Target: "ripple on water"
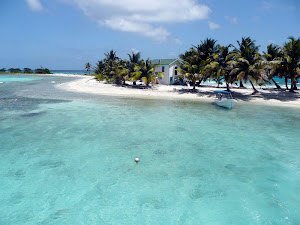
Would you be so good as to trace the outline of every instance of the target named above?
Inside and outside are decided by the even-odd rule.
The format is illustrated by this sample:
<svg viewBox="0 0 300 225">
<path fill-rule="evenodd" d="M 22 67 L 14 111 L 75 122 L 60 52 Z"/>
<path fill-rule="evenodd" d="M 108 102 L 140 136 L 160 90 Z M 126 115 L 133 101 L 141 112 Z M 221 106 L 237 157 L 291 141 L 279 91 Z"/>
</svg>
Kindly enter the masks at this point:
<svg viewBox="0 0 300 225">
<path fill-rule="evenodd" d="M 218 187 L 211 189 L 213 190 L 207 190 L 207 187 L 201 186 L 194 188 L 190 191 L 189 195 L 191 199 L 208 199 L 212 198 L 213 199 L 220 198 L 224 197 L 226 192 L 223 190 L 216 188 Z"/>
<path fill-rule="evenodd" d="M 42 115 L 46 113 L 47 112 L 43 111 L 42 112 L 28 113 L 22 114 L 19 116 L 24 117 L 34 117 Z"/>
<path fill-rule="evenodd" d="M 39 162 L 36 164 L 39 168 L 44 169 L 50 169 L 62 167 L 65 165 L 65 162 L 61 160 L 46 160 Z"/>
<path fill-rule="evenodd" d="M 7 174 L 8 177 L 13 177 L 17 180 L 19 180 L 25 177 L 26 175 L 26 171 L 22 169 L 11 169 L 13 170 L 9 170 Z"/>
</svg>

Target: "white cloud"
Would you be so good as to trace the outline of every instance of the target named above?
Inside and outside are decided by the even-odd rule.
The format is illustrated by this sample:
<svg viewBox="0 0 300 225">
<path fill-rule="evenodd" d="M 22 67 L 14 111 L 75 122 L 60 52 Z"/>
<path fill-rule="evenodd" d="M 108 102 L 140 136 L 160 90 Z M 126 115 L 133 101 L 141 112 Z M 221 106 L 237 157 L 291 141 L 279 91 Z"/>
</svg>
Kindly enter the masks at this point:
<svg viewBox="0 0 300 225">
<path fill-rule="evenodd" d="M 212 30 L 219 29 L 221 26 L 220 25 L 210 21 L 208 23 L 210 29 Z"/>
<path fill-rule="evenodd" d="M 226 18 L 230 23 L 234 24 L 238 24 L 238 18 L 236 17 L 225 16 L 225 20 Z"/>
<path fill-rule="evenodd" d="M 191 21 L 207 19 L 212 10 L 205 5 L 197 3 L 197 0 L 119 0 L 67 0 L 79 7 L 84 13 L 87 16 L 91 19 L 98 22 L 100 25 L 109 27 L 115 30 L 120 30 L 120 31 L 137 33 L 160 41 L 166 40 L 171 34 L 162 26 L 163 24 L 182 23 Z"/>
<path fill-rule="evenodd" d="M 29 7 L 32 11 L 39 11 L 43 10 L 43 7 L 39 0 L 25 0 Z"/>
<path fill-rule="evenodd" d="M 104 24 L 109 27 L 115 30 L 117 30 L 129 32 L 139 33 L 145 36 L 150 37 L 156 40 L 166 40 L 166 39 L 170 34 L 168 31 L 161 27 L 155 28 L 152 26 L 146 23 L 128 21 L 128 20 L 120 18 L 115 18 L 113 19 L 109 19 L 104 21 Z M 98 23 L 103 25 L 103 22 Z"/>
<path fill-rule="evenodd" d="M 180 45 L 184 44 L 183 43 L 183 41 L 177 38 L 174 39 L 175 43 L 175 44 Z"/>
<path fill-rule="evenodd" d="M 262 7 L 260 7 L 264 10 L 268 10 L 272 8 L 273 7 L 272 3 L 265 1 L 262 2 Z"/>
</svg>

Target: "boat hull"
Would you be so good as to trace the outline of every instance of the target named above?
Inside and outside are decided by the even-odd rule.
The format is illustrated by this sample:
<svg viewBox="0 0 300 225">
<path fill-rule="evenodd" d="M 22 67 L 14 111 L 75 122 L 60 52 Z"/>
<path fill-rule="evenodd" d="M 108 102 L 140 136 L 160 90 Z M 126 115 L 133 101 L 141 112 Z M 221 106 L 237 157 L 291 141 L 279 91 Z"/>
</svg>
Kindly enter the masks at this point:
<svg viewBox="0 0 300 225">
<path fill-rule="evenodd" d="M 236 104 L 237 100 L 233 99 L 224 99 L 218 100 L 220 99 L 215 99 L 216 106 L 217 104 L 218 106 L 230 109 Z"/>
</svg>

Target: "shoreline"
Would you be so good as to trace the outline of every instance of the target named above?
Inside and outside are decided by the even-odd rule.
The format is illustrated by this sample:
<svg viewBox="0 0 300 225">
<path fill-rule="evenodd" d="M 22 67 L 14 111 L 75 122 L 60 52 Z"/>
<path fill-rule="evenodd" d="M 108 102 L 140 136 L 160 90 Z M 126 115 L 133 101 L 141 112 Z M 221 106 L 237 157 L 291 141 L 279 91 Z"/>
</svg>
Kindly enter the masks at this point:
<svg viewBox="0 0 300 225">
<path fill-rule="evenodd" d="M 196 92 L 193 92 L 191 87 L 176 85 L 157 85 L 151 88 L 147 89 L 134 88 L 129 86 L 120 86 L 112 84 L 104 84 L 103 82 L 99 82 L 95 80 L 93 75 L 67 74 L 59 73 L 61 74 L 12 74 L 15 75 L 19 75 L 28 76 L 26 75 L 45 77 L 63 77 L 80 78 L 75 80 L 55 85 L 56 88 L 71 92 L 83 93 L 118 97 L 159 100 L 160 99 L 194 101 L 199 101 L 214 102 L 215 91 L 227 89 L 222 85 L 218 88 L 213 86 L 205 85 L 196 88 Z M 300 108 L 300 93 L 299 89 L 296 93 L 291 93 L 285 90 L 277 90 L 271 87 L 266 87 L 262 89 L 257 86 L 259 93 L 252 95 L 253 90 L 249 87 L 242 89 L 236 87 L 232 87 L 231 90 L 233 97 L 238 100 L 238 103 L 251 103 L 287 107 L 295 107 Z"/>
<path fill-rule="evenodd" d="M 66 91 L 110 96 L 145 99 L 165 99 L 197 101 L 213 101 L 215 96 L 215 91 L 222 90 L 227 87 L 211 87 L 205 86 L 196 88 L 196 92 L 192 92 L 192 87 L 173 85 L 157 85 L 152 88 L 147 89 L 143 89 L 119 86 L 111 84 L 106 84 L 97 81 L 91 77 L 82 76 L 78 75 L 83 78 L 80 79 L 56 85 L 56 88 L 62 89 Z M 239 103 L 252 103 L 269 105 L 300 108 L 300 92 L 293 93 L 283 90 L 276 90 L 273 88 L 256 89 L 260 92 L 252 96 L 251 93 L 253 92 L 252 88 L 241 89 L 237 88 L 231 88 L 232 93 L 234 98 L 238 100 Z"/>
</svg>

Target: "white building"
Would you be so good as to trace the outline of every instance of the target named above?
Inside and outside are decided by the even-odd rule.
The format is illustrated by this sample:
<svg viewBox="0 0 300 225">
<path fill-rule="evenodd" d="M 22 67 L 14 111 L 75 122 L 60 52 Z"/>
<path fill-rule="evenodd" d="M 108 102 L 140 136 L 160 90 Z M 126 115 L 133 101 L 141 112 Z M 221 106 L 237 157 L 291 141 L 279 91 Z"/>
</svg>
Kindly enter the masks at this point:
<svg viewBox="0 0 300 225">
<path fill-rule="evenodd" d="M 180 68 L 180 66 L 184 63 L 178 59 L 153 59 L 155 60 L 151 60 L 151 64 L 156 65 L 157 65 L 155 72 L 160 72 L 164 73 L 164 77 L 160 78 L 159 80 L 161 84 L 169 85 L 170 84 L 179 83 L 179 78 L 178 80 L 177 75 L 179 75 L 179 72 L 175 70 Z"/>
</svg>

